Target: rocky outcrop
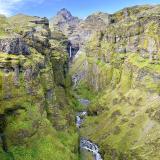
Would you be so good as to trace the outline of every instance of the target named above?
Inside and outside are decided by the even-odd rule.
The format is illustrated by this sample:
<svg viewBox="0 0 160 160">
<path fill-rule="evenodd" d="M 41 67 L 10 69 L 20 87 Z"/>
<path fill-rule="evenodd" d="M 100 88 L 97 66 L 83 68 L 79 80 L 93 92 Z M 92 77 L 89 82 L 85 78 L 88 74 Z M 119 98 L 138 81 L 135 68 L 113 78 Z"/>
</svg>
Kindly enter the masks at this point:
<svg viewBox="0 0 160 160">
<path fill-rule="evenodd" d="M 60 160 L 64 159 L 69 160 L 74 160 L 78 159 L 78 135 L 76 132 L 75 123 L 74 110 L 79 110 L 79 103 L 74 99 L 73 92 L 92 100 L 87 112 L 89 117 L 87 117 L 80 130 L 80 134 L 87 139 L 90 139 L 99 146 L 103 160 L 112 159 L 137 159 L 141 160 L 160 159 L 159 134 L 160 129 L 159 116 L 160 72 L 159 20 L 160 6 L 150 6 L 149 5 L 126 8 L 114 14 L 98 13 L 93 14 L 84 20 L 80 20 L 72 15 L 66 9 L 62 9 L 50 22 L 50 27 L 46 18 L 28 16 L 21 14 L 7 18 L 0 15 L 0 147 L 0 158 L 3 160 L 10 159 L 23 160 L 40 160 L 55 159 Z M 97 147 L 89 141 L 85 141 L 83 147 L 94 152 L 99 156 Z M 71 90 L 71 79 L 70 75 L 76 87 Z M 76 116 L 79 124 L 81 124 L 79 115 Z M 70 55 L 72 66 L 68 65 Z"/>
<path fill-rule="evenodd" d="M 30 54 L 29 48 L 27 44 L 26 44 L 22 38 L 2 38 L 4 39 L 0 39 L 0 51 L 6 53 L 18 55 L 19 54 L 27 55 Z"/>
<path fill-rule="evenodd" d="M 45 17 L 43 18 L 37 17 L 37 19 L 29 21 L 36 24 L 41 24 L 46 26 L 47 28 L 49 25 L 49 20 Z"/>
<path fill-rule="evenodd" d="M 7 30 L 4 36 L 0 36 L 0 94 L 0 156 L 2 160 L 10 159 L 14 159 L 18 160 L 23 159 L 40 159 L 44 160 L 49 159 L 63 159 L 68 156 L 68 160 L 75 159 L 77 158 L 78 147 L 78 138 L 77 134 L 73 132 L 75 127 L 74 122 L 74 115 L 71 108 L 69 106 L 68 92 L 71 82 L 67 74 L 68 70 L 67 39 L 62 35 L 60 39 L 52 37 L 49 27 L 48 21 L 46 18 L 34 17 L 23 15 L 18 15 L 7 19 L 8 23 L 13 25 L 9 34 Z M 65 133 L 64 137 L 70 138 L 70 136 L 75 136 L 74 141 L 72 138 L 73 143 L 67 142 L 67 147 L 63 143 L 59 137 L 60 133 Z M 17 38 L 11 38 L 16 34 Z"/>
<path fill-rule="evenodd" d="M 55 27 L 62 31 L 64 35 L 66 35 L 70 42 L 73 49 L 76 48 L 74 53 L 73 56 L 76 54 L 79 49 L 83 49 L 86 43 L 90 38 L 93 34 L 99 31 L 104 31 L 107 27 L 107 34 L 105 38 L 109 41 L 116 42 L 118 43 L 115 49 L 119 52 L 135 52 L 141 50 L 142 54 L 145 52 L 148 52 L 148 49 L 142 48 L 137 44 L 142 44 L 150 43 L 152 49 L 155 48 L 156 42 L 149 42 L 143 43 L 144 39 L 147 37 L 146 33 L 143 33 L 148 22 L 152 19 L 157 24 L 159 24 L 159 20 L 158 16 L 159 12 L 159 6 L 151 6 L 147 5 L 145 6 L 135 6 L 130 8 L 126 8 L 114 14 L 109 14 L 100 12 L 96 13 L 93 14 L 89 16 L 84 20 L 79 20 L 75 17 L 72 16 L 70 12 L 65 9 L 62 9 L 62 10 L 58 12 L 57 16 L 53 18 L 54 19 L 50 21 L 50 28 L 55 28 Z M 155 52 L 156 51 L 151 51 L 150 58 L 151 60 L 152 54 L 154 58 Z M 139 36 L 137 36 L 141 34 L 141 42 L 139 43 Z M 127 47 L 123 48 L 122 47 L 125 42 L 126 46 Z M 151 37 L 150 36 L 150 41 L 153 41 Z M 67 27 L 67 32 L 66 30 Z"/>
</svg>

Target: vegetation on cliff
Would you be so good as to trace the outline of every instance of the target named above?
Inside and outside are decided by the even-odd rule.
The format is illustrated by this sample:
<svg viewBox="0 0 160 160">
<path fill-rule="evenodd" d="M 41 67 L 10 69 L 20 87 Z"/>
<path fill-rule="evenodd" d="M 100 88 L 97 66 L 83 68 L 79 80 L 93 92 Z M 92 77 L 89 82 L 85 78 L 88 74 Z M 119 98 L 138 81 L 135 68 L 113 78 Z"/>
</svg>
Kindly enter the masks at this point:
<svg viewBox="0 0 160 160">
<path fill-rule="evenodd" d="M 0 124 L 0 160 L 22 160 L 20 159 L 28 160 L 41 160 L 54 159 L 60 160 L 67 159 L 65 160 L 78 159 L 78 136 L 75 129 L 73 107 L 71 107 L 72 101 L 68 99 L 70 98 L 69 89 L 71 85 L 70 79 L 67 75 L 68 69 L 68 56 L 66 48 L 67 44 L 67 39 L 62 35 L 56 31 L 50 32 L 48 20 L 45 18 L 33 17 L 22 15 L 18 15 L 13 17 L 7 18 L 4 17 L 0 18 L 3 23 L 1 25 L 1 32 L 0 42 L 2 52 L 0 54 Z M 56 39 L 52 38 L 55 33 L 57 34 Z M 7 24 L 8 29 L 5 28 Z M 59 39 L 58 35 L 61 35 Z"/>
<path fill-rule="evenodd" d="M 100 13 L 95 13 L 83 20 L 74 17 L 64 8 L 49 22 L 47 18 L 34 17 L 21 14 L 9 18 L 0 15 L 0 160 L 9 160 L 76 160 L 85 158 L 92 159 L 91 155 L 86 152 L 79 158 L 79 134 L 75 126 L 75 116 L 77 111 L 81 111 L 84 107 L 75 99 L 85 98 L 92 101 L 88 108 L 88 115 L 80 130 L 80 136 L 87 138 L 98 144 L 103 159 L 124 160 L 160 160 L 160 138 L 159 134 L 160 130 L 160 33 L 159 19 L 160 6 L 151 6 L 148 5 L 126 8 L 114 14 Z M 72 52 L 72 56 L 68 58 L 68 52 Z"/>
<path fill-rule="evenodd" d="M 111 18 L 111 24 L 103 31 L 96 32 L 86 44 L 85 48 L 73 62 L 71 73 L 73 77 L 77 77 L 77 90 L 82 87 L 84 83 L 88 85 L 87 88 L 94 93 L 96 93 L 88 110 L 89 115 L 86 120 L 81 130 L 81 134 L 82 136 L 92 140 L 100 146 L 102 156 L 105 160 L 112 159 L 124 159 L 131 160 L 135 159 L 140 160 L 148 160 L 152 159 L 156 160 L 160 159 L 159 148 L 160 150 L 159 133 L 160 129 L 159 118 L 160 80 L 160 55 L 159 44 L 160 40 L 159 19 L 159 6 L 138 6 L 131 8 L 127 8 L 112 15 Z"/>
</svg>

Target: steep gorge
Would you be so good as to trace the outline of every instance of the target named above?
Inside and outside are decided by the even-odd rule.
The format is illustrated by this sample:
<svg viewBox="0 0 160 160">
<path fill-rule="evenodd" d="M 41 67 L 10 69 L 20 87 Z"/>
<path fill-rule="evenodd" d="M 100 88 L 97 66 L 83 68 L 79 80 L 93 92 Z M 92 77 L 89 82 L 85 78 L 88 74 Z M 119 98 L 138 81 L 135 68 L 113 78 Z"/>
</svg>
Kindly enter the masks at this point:
<svg viewBox="0 0 160 160">
<path fill-rule="evenodd" d="M 98 145 L 103 159 L 106 160 L 160 160 L 160 143 L 159 139 L 160 125 L 160 33 L 160 5 L 151 6 L 145 5 L 126 8 L 114 14 L 109 14 L 100 12 L 92 14 L 84 20 L 73 17 L 69 11 L 63 9 L 54 17 L 49 22 L 47 18 L 33 17 L 20 14 L 9 18 L 0 15 L 0 115 L 0 155 L 0 159 L 5 160 L 22 160 L 53 160 L 77 160 L 83 158 L 88 160 L 94 158 L 86 152 L 79 158 L 79 136 L 87 139 Z M 77 132 L 75 121 L 76 114 L 86 109 L 88 114 Z M 87 107 L 82 105 L 78 99 L 87 99 L 92 102 Z"/>
</svg>

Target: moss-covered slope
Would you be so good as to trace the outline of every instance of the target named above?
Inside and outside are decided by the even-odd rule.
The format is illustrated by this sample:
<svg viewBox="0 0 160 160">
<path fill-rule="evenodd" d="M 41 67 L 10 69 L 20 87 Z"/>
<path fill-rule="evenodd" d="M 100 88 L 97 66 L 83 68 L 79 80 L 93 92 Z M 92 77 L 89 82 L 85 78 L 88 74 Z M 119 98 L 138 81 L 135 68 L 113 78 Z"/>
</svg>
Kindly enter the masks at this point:
<svg viewBox="0 0 160 160">
<path fill-rule="evenodd" d="M 159 137 L 160 129 L 159 113 L 160 107 L 160 49 L 159 51 L 160 35 L 159 16 L 160 10 L 160 6 L 136 6 L 131 8 L 127 8 L 112 15 L 111 16 L 111 23 L 106 28 L 106 30 L 96 33 L 85 46 L 85 51 L 78 56 L 73 62 L 71 73 L 73 75 L 73 79 L 77 86 L 77 90 L 82 87 L 84 83 L 88 84 L 88 88 L 97 94 L 88 109 L 89 115 L 81 130 L 81 135 L 92 140 L 100 146 L 101 152 L 104 159 L 107 160 L 111 159 L 116 160 L 124 159 L 129 160 L 148 160 L 152 159 L 156 160 L 160 159 L 160 153 L 159 155 L 160 145 Z M 83 90 L 81 90 L 81 94 L 83 94 Z"/>
<path fill-rule="evenodd" d="M 33 17 L 22 15 L 18 15 L 10 18 L 0 17 L 1 24 L 0 39 L 0 100 L 0 160 L 48 160 L 64 160 L 78 159 L 78 136 L 75 129 L 74 122 L 74 114 L 70 103 L 68 99 L 69 95 L 68 92 L 70 85 L 70 80 L 67 76 L 68 68 L 68 57 L 66 48 L 67 40 L 63 35 L 59 38 L 55 39 L 52 35 L 49 29 L 49 24 L 46 18 Z M 5 28 L 7 24 L 8 29 Z"/>
</svg>

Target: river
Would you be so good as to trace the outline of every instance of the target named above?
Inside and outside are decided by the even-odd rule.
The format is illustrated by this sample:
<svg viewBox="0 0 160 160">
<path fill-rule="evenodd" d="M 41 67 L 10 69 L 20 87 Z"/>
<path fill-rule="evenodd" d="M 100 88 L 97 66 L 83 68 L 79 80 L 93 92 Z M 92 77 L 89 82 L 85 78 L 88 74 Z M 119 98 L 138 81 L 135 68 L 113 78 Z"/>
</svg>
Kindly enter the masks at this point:
<svg viewBox="0 0 160 160">
<path fill-rule="evenodd" d="M 82 149 L 92 153 L 94 158 L 94 160 L 103 160 L 99 152 L 99 148 L 98 145 L 97 145 L 89 140 L 83 137 L 81 137 L 80 140 L 80 149 Z M 87 116 L 87 112 L 85 109 L 84 111 L 78 112 L 76 116 L 76 125 L 79 130 L 81 126 L 84 121 L 86 116 Z M 85 99 L 79 99 L 79 102 L 87 108 L 87 107 L 90 103 L 90 101 Z"/>
</svg>

